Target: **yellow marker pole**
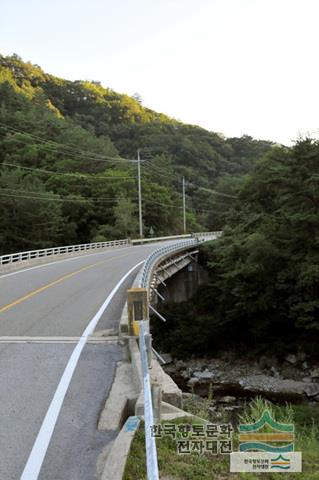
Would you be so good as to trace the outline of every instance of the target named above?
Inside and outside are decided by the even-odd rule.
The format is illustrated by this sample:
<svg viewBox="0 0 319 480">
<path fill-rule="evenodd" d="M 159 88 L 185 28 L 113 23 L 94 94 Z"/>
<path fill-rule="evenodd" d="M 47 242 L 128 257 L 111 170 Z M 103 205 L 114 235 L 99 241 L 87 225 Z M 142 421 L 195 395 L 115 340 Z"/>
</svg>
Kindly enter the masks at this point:
<svg viewBox="0 0 319 480">
<path fill-rule="evenodd" d="M 138 336 L 139 334 L 139 330 L 138 321 L 144 321 L 149 320 L 149 314 L 148 291 L 146 288 L 132 288 L 127 291 L 127 299 L 128 317 L 129 335 Z"/>
</svg>

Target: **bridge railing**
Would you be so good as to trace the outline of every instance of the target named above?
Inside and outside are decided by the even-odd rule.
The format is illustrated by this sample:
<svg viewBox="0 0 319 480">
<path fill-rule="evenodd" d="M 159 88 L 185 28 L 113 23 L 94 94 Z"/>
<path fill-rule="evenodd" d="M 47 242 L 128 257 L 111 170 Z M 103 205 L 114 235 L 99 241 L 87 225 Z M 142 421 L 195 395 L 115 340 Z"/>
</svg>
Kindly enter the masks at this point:
<svg viewBox="0 0 319 480">
<path fill-rule="evenodd" d="M 124 239 L 109 241 L 84 244 L 72 245 L 68 246 L 54 247 L 43 249 L 26 251 L 10 254 L 0 256 L 0 266 L 23 261 L 27 261 L 44 257 L 74 253 L 111 247 L 140 244 L 144 243 L 162 241 L 167 241 L 177 239 L 184 239 L 196 237 L 197 238 L 206 237 L 216 232 L 204 232 L 200 233 L 168 236 L 148 238 L 129 240 L 131 239 Z"/>
<path fill-rule="evenodd" d="M 198 239 L 191 238 L 190 240 L 182 241 L 177 244 L 170 245 L 168 246 L 162 247 L 153 252 L 147 259 L 143 267 L 140 278 L 140 288 L 148 288 L 153 271 L 157 264 L 163 257 L 171 255 L 183 250 L 187 248 L 198 244 Z"/>
<path fill-rule="evenodd" d="M 192 238 L 179 242 L 176 244 L 161 247 L 152 253 L 147 259 L 143 267 L 140 277 L 140 288 L 147 288 L 150 284 L 151 277 L 153 272 L 156 267 L 157 263 L 165 257 L 169 257 L 171 255 L 175 255 L 178 251 L 182 251 L 186 249 L 197 245 L 197 244 L 210 239 L 215 239 L 219 237 L 222 232 L 218 231 L 214 232 L 210 232 L 198 233 L 192 235 Z"/>
<path fill-rule="evenodd" d="M 146 454 L 147 476 L 147 480 L 158 480 L 159 476 L 157 458 L 157 453 L 155 439 L 151 434 L 151 430 L 154 424 L 154 417 L 152 397 L 151 381 L 147 359 L 151 357 L 152 352 L 151 341 L 146 342 L 146 337 L 151 337 L 149 325 L 149 316 L 139 323 L 139 340 L 143 380 L 144 410 L 145 434 L 145 446 Z M 152 278 L 157 266 L 165 259 L 171 257 L 175 258 L 178 253 L 189 250 L 192 251 L 193 247 L 205 241 L 218 238 L 222 232 L 206 232 L 195 234 L 190 238 L 171 245 L 161 247 L 152 253 L 147 259 L 140 274 L 139 285 L 140 290 L 150 289 Z M 149 308 L 152 308 L 149 304 L 149 296 L 146 296 Z M 141 312 L 150 310 L 147 308 L 141 308 Z"/>
<path fill-rule="evenodd" d="M 167 236 L 158 237 L 144 238 L 130 240 L 133 245 L 136 244 L 141 244 L 153 242 L 162 241 L 168 240 L 166 241 L 177 239 L 192 238 L 193 234 L 185 234 L 181 235 L 177 235 Z"/>
<path fill-rule="evenodd" d="M 55 247 L 44 249 L 27 251 L 4 255 L 0 257 L 0 265 L 12 264 L 12 263 L 57 255 L 80 252 L 85 251 L 98 249 L 119 246 L 125 245 L 129 245 L 130 241 L 126 239 L 125 239 L 111 241 L 101 242 L 68 246 Z"/>
</svg>

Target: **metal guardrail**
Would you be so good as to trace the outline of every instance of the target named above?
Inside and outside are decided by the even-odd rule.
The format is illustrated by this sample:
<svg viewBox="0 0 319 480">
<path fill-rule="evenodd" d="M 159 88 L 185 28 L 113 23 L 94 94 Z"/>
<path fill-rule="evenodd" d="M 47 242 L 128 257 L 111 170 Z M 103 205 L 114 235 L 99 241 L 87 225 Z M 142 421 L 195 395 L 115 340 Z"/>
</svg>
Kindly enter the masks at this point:
<svg viewBox="0 0 319 480">
<path fill-rule="evenodd" d="M 126 245 L 132 245 L 160 241 L 198 237 L 204 237 L 211 236 L 213 232 L 202 232 L 204 233 L 199 233 L 183 235 L 178 235 L 159 237 L 152 238 L 134 239 L 133 240 L 127 239 L 113 240 L 115 241 L 98 242 L 86 244 L 73 245 L 69 246 L 53 247 L 45 249 L 27 251 L 4 255 L 0 256 L 0 266 L 14 263 L 22 261 L 26 261 L 39 258 L 52 256 L 98 249 Z"/>
<path fill-rule="evenodd" d="M 141 321 L 139 323 L 139 342 L 141 358 L 143 381 L 144 409 L 145 433 L 146 460 L 147 468 L 147 480 L 158 480 L 159 478 L 156 444 L 155 441 L 155 437 L 152 433 L 151 429 L 154 425 L 154 420 L 150 377 L 149 370 L 147 349 L 145 339 L 147 332 L 147 324 L 145 329 L 144 325 L 149 322 Z"/>
<path fill-rule="evenodd" d="M 152 242 L 163 241 L 168 240 L 166 241 L 177 239 L 185 239 L 198 238 L 196 237 L 202 238 L 209 237 L 213 235 L 218 235 L 222 233 L 218 231 L 219 232 L 204 232 L 185 234 L 181 235 L 177 235 L 158 237 L 135 239 L 131 240 L 132 245 L 139 244 L 140 244 Z"/>
<path fill-rule="evenodd" d="M 170 240 L 188 238 L 192 238 L 193 234 L 186 234 L 182 235 L 176 235 L 159 237 L 145 238 L 135 239 L 131 240 L 132 245 L 136 244 L 140 244 L 153 242 L 160 241 Z"/>
<path fill-rule="evenodd" d="M 149 373 L 147 345 L 145 339 L 149 332 L 149 320 L 139 322 L 139 343 L 140 347 L 143 381 L 144 407 L 145 435 L 146 460 L 147 468 L 147 480 L 158 480 L 159 476 L 157 458 L 157 453 L 155 439 L 151 434 L 151 430 L 154 425 L 154 419 L 152 399 L 150 374 Z M 178 242 L 172 245 L 162 247 L 153 252 L 147 259 L 142 270 L 139 283 L 139 288 L 149 288 L 151 283 L 153 273 L 157 266 L 164 258 L 168 258 L 181 251 L 189 249 L 208 239 L 215 239 L 219 237 L 222 232 L 207 232 L 194 235 L 195 238 Z"/>
<path fill-rule="evenodd" d="M 92 250 L 117 246 L 128 245 L 131 243 L 128 239 L 123 239 L 121 240 L 117 240 L 104 242 L 100 242 L 87 244 L 82 244 L 70 246 L 55 247 L 51 248 L 21 252 L 7 255 L 0 256 L 0 265 L 12 264 L 21 261 L 25 261 L 45 257 L 64 254 Z"/>
<path fill-rule="evenodd" d="M 161 259 L 165 256 L 169 256 L 171 254 L 176 253 L 181 250 L 185 250 L 186 248 L 191 247 L 199 243 L 198 239 L 189 239 L 191 240 L 182 241 L 175 244 L 159 248 L 150 255 L 147 259 L 143 267 L 140 279 L 140 288 L 147 288 L 149 284 L 152 273 L 157 263 Z"/>
<path fill-rule="evenodd" d="M 192 234 L 195 238 L 179 242 L 175 244 L 162 247 L 153 252 L 147 259 L 143 267 L 140 279 L 140 288 L 147 288 L 150 283 L 150 280 L 155 267 L 162 258 L 186 249 L 195 246 L 209 238 L 214 239 L 219 237 L 223 233 L 219 231 L 217 232 L 208 232 Z"/>
</svg>

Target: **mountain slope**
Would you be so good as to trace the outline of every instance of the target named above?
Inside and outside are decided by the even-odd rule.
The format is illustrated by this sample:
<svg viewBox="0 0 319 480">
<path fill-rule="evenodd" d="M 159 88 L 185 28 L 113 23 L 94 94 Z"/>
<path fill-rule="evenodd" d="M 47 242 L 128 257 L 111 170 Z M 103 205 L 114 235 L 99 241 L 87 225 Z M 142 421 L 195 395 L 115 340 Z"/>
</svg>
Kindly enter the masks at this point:
<svg viewBox="0 0 319 480">
<path fill-rule="evenodd" d="M 117 236 L 136 235 L 137 230 L 136 217 L 137 196 L 135 164 L 122 158 L 135 159 L 139 148 L 142 156 L 143 206 L 145 231 L 157 234 L 178 233 L 182 231 L 181 177 L 185 175 L 187 188 L 187 221 L 189 230 L 204 228 L 220 228 L 245 175 L 250 172 L 259 158 L 273 146 L 270 142 L 258 141 L 248 137 L 225 139 L 220 135 L 192 125 L 187 125 L 144 107 L 138 100 L 103 87 L 97 82 L 64 80 L 45 73 L 40 67 L 21 60 L 16 54 L 10 57 L 0 56 L 0 117 L 1 205 L 5 227 L 0 236 L 0 249 L 4 252 L 64 243 L 84 242 Z M 18 216 L 5 220 L 8 211 L 15 211 Z M 34 209 L 38 213 L 29 215 Z"/>
</svg>

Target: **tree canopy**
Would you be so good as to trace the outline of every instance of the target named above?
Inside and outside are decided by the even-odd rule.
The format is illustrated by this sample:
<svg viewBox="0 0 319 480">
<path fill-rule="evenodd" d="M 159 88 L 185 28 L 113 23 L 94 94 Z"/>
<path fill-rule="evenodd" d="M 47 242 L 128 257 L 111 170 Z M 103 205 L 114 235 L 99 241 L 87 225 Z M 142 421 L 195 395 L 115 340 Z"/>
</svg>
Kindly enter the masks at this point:
<svg viewBox="0 0 319 480">
<path fill-rule="evenodd" d="M 201 260 L 210 273 L 210 283 L 200 289 L 195 299 L 175 307 L 170 306 L 166 316 L 171 319 L 165 326 L 165 347 L 176 351 L 177 344 L 179 354 L 187 354 L 188 345 L 193 353 L 209 353 L 228 344 L 244 345 L 250 349 L 256 344 L 267 349 L 276 348 L 278 353 L 284 352 L 295 342 L 301 346 L 303 337 L 312 339 L 315 349 L 319 332 L 319 143 L 308 138 L 297 142 L 293 148 L 274 148 L 257 164 L 254 171 L 246 179 L 228 216 L 222 238 L 201 246 Z M 194 341 L 189 342 L 193 332 Z M 156 324 L 156 328 L 160 329 L 161 325 Z"/>
<path fill-rule="evenodd" d="M 16 55 L 6 57 L 0 55 L 0 116 L 1 208 L 8 220 L 0 241 L 0 251 L 4 253 L 50 245 L 89 242 L 95 239 L 110 239 L 116 236 L 137 235 L 137 223 L 133 218 L 137 213 L 136 150 L 141 150 L 144 231 L 159 235 L 183 232 L 182 211 L 182 176 L 186 179 L 186 199 L 189 230 L 221 228 L 245 177 L 252 169 L 258 158 L 273 148 L 273 143 L 256 140 L 248 136 L 226 139 L 219 134 L 191 125 L 187 125 L 144 107 L 139 96 L 121 95 L 95 81 L 69 81 L 47 74 L 38 66 L 24 61 Z M 36 201 L 39 215 L 47 215 L 51 230 L 39 229 L 36 236 L 30 227 L 27 235 L 22 234 L 30 220 L 24 211 L 33 210 Z M 127 215 L 121 214 L 125 210 L 123 198 L 127 201 Z M 11 210 L 17 213 L 9 218 Z"/>
</svg>

